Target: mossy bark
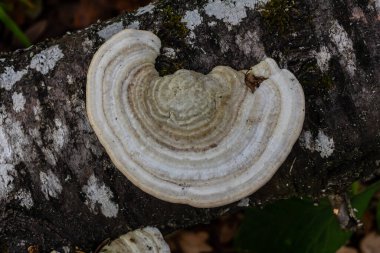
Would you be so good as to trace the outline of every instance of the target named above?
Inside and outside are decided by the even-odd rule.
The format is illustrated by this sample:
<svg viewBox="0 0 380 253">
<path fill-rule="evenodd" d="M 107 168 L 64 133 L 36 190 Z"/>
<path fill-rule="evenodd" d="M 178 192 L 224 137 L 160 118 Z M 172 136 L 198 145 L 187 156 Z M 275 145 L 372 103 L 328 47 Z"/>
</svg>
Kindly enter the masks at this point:
<svg viewBox="0 0 380 253">
<path fill-rule="evenodd" d="M 167 233 L 179 228 L 206 222 L 223 214 L 241 208 L 242 203 L 258 206 L 277 199 L 293 196 L 308 196 L 317 199 L 326 195 L 343 192 L 354 180 L 371 178 L 380 169 L 380 7 L 373 1 L 273 0 L 255 7 L 248 4 L 239 7 L 238 1 L 192 1 L 177 0 L 161 2 L 106 22 L 97 23 L 86 29 L 38 44 L 26 50 L 20 50 L 0 56 L 0 247 L 4 252 L 25 252 L 29 246 L 36 246 L 41 253 L 54 249 L 62 251 L 78 247 L 89 253 L 103 240 L 142 226 L 155 226 Z M 156 64 L 160 73 L 167 74 L 181 67 L 207 73 L 216 65 L 227 65 L 237 69 L 247 69 L 267 56 L 275 59 L 280 66 L 293 72 L 304 88 L 306 99 L 306 117 L 302 134 L 286 161 L 269 183 L 245 201 L 214 209 L 200 209 L 164 202 L 149 196 L 133 185 L 114 167 L 88 123 L 85 108 L 85 88 L 87 68 L 94 53 L 107 37 L 125 27 L 131 27 L 153 31 L 162 39 L 163 51 Z M 240 7 L 232 16 L 222 10 L 232 10 Z M 190 16 L 185 13 L 195 10 L 199 15 Z"/>
</svg>

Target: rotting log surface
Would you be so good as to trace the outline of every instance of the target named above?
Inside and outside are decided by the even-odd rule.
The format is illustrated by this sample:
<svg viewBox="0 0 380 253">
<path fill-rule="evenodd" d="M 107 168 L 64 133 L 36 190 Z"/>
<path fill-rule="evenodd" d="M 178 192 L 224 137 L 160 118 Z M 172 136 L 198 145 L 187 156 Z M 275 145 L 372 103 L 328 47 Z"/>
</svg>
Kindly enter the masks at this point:
<svg viewBox="0 0 380 253">
<path fill-rule="evenodd" d="M 69 249 L 78 246 L 87 251 L 94 250 L 103 239 L 117 236 L 135 228 L 151 225 L 166 233 L 185 226 L 207 222 L 220 215 L 248 204 L 255 206 L 277 199 L 295 196 L 309 196 L 317 199 L 326 195 L 341 192 L 355 180 L 370 178 L 380 167 L 380 42 L 380 7 L 376 1 L 337 0 L 333 1 L 313 0 L 300 1 L 274 0 L 254 8 L 251 1 L 221 2 L 217 0 L 187 2 L 183 0 L 162 1 L 106 22 L 95 24 L 87 29 L 36 45 L 26 50 L 17 51 L 0 56 L 0 245 L 12 252 L 25 252 L 29 245 L 38 245 L 40 252 Z M 183 205 L 166 203 L 144 193 L 129 182 L 112 164 L 88 123 L 85 110 L 85 89 L 87 68 L 95 51 L 109 36 L 126 27 L 151 30 L 162 39 L 163 50 L 156 64 L 161 74 L 171 73 L 181 67 L 206 73 L 217 65 L 227 65 L 237 69 L 248 69 L 266 56 L 274 58 L 282 68 L 289 68 L 303 85 L 306 99 L 306 116 L 303 131 L 287 160 L 269 183 L 248 199 L 231 205 L 213 209 L 198 209 Z"/>
</svg>

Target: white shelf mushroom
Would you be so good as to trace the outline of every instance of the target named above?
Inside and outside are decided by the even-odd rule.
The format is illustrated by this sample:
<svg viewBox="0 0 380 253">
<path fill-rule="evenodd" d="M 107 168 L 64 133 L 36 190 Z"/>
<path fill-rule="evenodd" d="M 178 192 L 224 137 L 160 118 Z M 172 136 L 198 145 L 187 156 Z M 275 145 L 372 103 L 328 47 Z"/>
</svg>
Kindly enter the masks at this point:
<svg viewBox="0 0 380 253">
<path fill-rule="evenodd" d="M 270 179 L 289 154 L 302 129 L 305 105 L 302 87 L 292 73 L 284 69 L 280 70 L 274 60 L 268 59 L 251 68 L 248 75 L 262 81 L 260 86 L 253 94 L 245 82 L 245 71 L 238 71 L 226 66 L 217 66 L 207 75 L 188 70 L 179 70 L 171 75 L 160 77 L 155 68 L 155 60 L 160 51 L 160 39 L 152 33 L 147 31 L 127 29 L 115 35 L 99 48 L 92 60 L 87 77 L 87 113 L 91 124 L 100 141 L 116 166 L 127 178 L 144 191 L 160 199 L 171 202 L 188 204 L 197 207 L 214 207 L 231 203 L 252 194 Z"/>
<path fill-rule="evenodd" d="M 99 253 L 126 253 L 124 252 L 133 253 L 170 253 L 170 248 L 164 240 L 161 233 L 157 228 L 151 227 L 146 227 L 144 228 L 135 230 L 121 236 L 113 241 L 109 244 L 104 246 L 100 249 Z"/>
</svg>

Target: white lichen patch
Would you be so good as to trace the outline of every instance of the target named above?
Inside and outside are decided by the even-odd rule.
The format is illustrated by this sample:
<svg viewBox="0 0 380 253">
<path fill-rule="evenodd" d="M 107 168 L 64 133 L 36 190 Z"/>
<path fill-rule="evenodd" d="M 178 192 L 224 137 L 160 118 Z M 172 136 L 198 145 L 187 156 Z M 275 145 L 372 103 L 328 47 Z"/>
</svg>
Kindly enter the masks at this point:
<svg viewBox="0 0 380 253">
<path fill-rule="evenodd" d="M 349 36 L 342 26 L 335 20 L 331 26 L 329 30 L 329 36 L 331 40 L 335 45 L 339 53 L 341 58 L 340 62 L 346 70 L 347 71 L 349 75 L 353 76 L 356 70 L 356 56 L 354 52 L 353 45 L 353 43 Z"/>
<path fill-rule="evenodd" d="M 32 208 L 34 204 L 34 202 L 31 195 L 30 191 L 29 191 L 25 189 L 20 189 L 17 193 L 15 197 L 15 199 L 16 199 L 20 201 L 19 204 L 23 207 L 27 208 L 28 209 Z"/>
<path fill-rule="evenodd" d="M 352 15 L 350 19 L 352 20 L 356 20 L 361 21 L 365 23 L 369 23 L 368 22 L 365 15 L 363 11 L 360 7 L 354 7 L 352 10 Z"/>
<path fill-rule="evenodd" d="M 113 36 L 115 34 L 119 32 L 124 29 L 124 27 L 121 21 L 109 25 L 105 27 L 97 33 L 99 37 L 100 37 L 106 40 Z"/>
<path fill-rule="evenodd" d="M 300 145 L 306 149 L 310 150 L 312 152 L 316 151 L 319 152 L 321 157 L 323 158 L 327 158 L 333 154 L 335 148 L 335 144 L 334 143 L 333 138 L 328 137 L 322 130 L 319 130 L 317 136 L 314 140 L 312 134 L 310 131 L 305 131 L 301 134 L 299 139 L 300 143 Z"/>
<path fill-rule="evenodd" d="M 208 16 L 213 16 L 220 20 L 223 20 L 227 24 L 228 28 L 235 25 L 239 24 L 243 19 L 247 17 L 247 9 L 255 9 L 258 3 L 264 3 L 269 1 L 267 0 L 242 0 L 230 1 L 214 0 L 210 0 L 204 8 L 205 11 Z"/>
<path fill-rule="evenodd" d="M 322 46 L 319 52 L 314 52 L 315 57 L 317 61 L 317 64 L 322 72 L 324 72 L 328 71 L 329 66 L 329 62 L 331 58 L 331 54 L 329 50 L 326 46 Z"/>
<path fill-rule="evenodd" d="M 302 132 L 299 138 L 300 144 L 303 147 L 314 152 L 314 141 L 312 135 L 313 134 L 309 131 L 306 131 Z"/>
<path fill-rule="evenodd" d="M 73 78 L 72 76 L 68 74 L 66 77 L 67 79 L 67 83 L 69 84 L 73 84 L 74 83 Z"/>
<path fill-rule="evenodd" d="M 64 57 L 64 56 L 61 50 L 58 45 L 55 45 L 44 50 L 34 56 L 33 57 L 30 64 L 30 68 L 35 70 L 43 74 L 47 74 L 49 71 L 53 69 L 58 61 Z"/>
<path fill-rule="evenodd" d="M 51 150 L 44 147 L 43 146 L 41 150 L 44 155 L 46 160 L 50 165 L 55 166 L 57 161 L 56 157 L 55 156 Z"/>
<path fill-rule="evenodd" d="M 50 197 L 54 198 L 58 198 L 59 194 L 62 192 L 63 188 L 58 177 L 50 170 L 48 170 L 47 173 L 43 172 L 40 172 L 41 190 L 47 200 L 51 199 L 50 198 Z"/>
<path fill-rule="evenodd" d="M 93 42 L 93 41 L 88 38 L 84 38 L 86 39 L 82 42 L 82 47 L 84 51 L 85 52 L 89 52 L 92 48 L 94 43 Z"/>
<path fill-rule="evenodd" d="M 248 198 L 244 198 L 240 200 L 237 205 L 239 207 L 248 207 L 250 203 L 250 199 Z"/>
<path fill-rule="evenodd" d="M 176 58 L 176 52 L 173 48 L 165 47 L 161 50 L 163 51 L 163 55 L 164 55 L 169 58 L 173 59 Z"/>
<path fill-rule="evenodd" d="M 139 29 L 140 28 L 140 24 L 139 21 L 134 21 L 128 25 L 127 26 L 126 28 L 131 29 Z"/>
<path fill-rule="evenodd" d="M 378 16 L 378 20 L 379 20 L 380 14 L 380 0 L 374 0 L 375 6 Z"/>
<path fill-rule="evenodd" d="M 3 72 L 0 76 L 0 88 L 3 88 L 7 90 L 10 90 L 16 82 L 18 82 L 27 72 L 27 70 L 15 71 L 13 67 L 5 67 L 5 72 Z"/>
<path fill-rule="evenodd" d="M 22 93 L 20 93 L 14 92 L 12 96 L 13 108 L 14 111 L 16 112 L 20 112 L 24 110 L 24 107 L 26 100 Z"/>
<path fill-rule="evenodd" d="M 28 137 L 25 133 L 23 127 L 19 121 L 12 121 L 6 118 L 4 126 L 4 131 L 9 140 L 7 141 L 8 145 L 7 149 L 12 151 L 12 157 L 9 157 L 8 162 L 14 164 L 21 160 L 22 161 L 29 161 L 33 158 L 35 154 L 31 152 L 30 146 L 30 142 Z"/>
<path fill-rule="evenodd" d="M 8 195 L 13 191 L 14 187 L 13 181 L 17 174 L 17 172 L 14 168 L 14 165 L 10 164 L 0 164 L 0 203 L 8 198 Z"/>
<path fill-rule="evenodd" d="M 12 158 L 13 152 L 11 147 L 7 136 L 4 129 L 1 121 L 0 120 L 1 125 L 0 126 L 0 164 L 4 164 L 8 162 L 11 162 Z"/>
<path fill-rule="evenodd" d="M 152 4 L 148 4 L 148 5 L 138 8 L 136 12 L 136 16 L 137 16 L 147 13 L 152 13 L 155 7 L 156 6 Z"/>
<path fill-rule="evenodd" d="M 33 113 L 35 117 L 36 120 L 39 121 L 41 120 L 40 114 L 41 116 L 42 111 L 39 100 L 37 100 L 35 105 L 32 107 Z"/>
<path fill-rule="evenodd" d="M 70 253 L 71 251 L 69 246 L 63 246 L 62 248 L 64 252 L 62 253 Z"/>
<path fill-rule="evenodd" d="M 267 57 L 266 56 L 264 47 L 256 31 L 252 32 L 251 31 L 247 31 L 244 35 L 243 37 L 239 35 L 236 36 L 235 42 L 244 53 L 245 55 L 249 55 L 253 54 L 258 60 L 262 60 Z"/>
<path fill-rule="evenodd" d="M 66 125 L 64 125 L 60 119 L 56 118 L 54 121 L 56 128 L 53 132 L 53 143 L 55 151 L 58 152 L 62 149 L 67 140 L 69 131 Z"/>
<path fill-rule="evenodd" d="M 181 21 L 185 23 L 187 28 L 190 30 L 194 30 L 196 27 L 202 23 L 203 19 L 199 13 L 198 10 L 195 10 L 191 11 L 186 11 L 185 15 L 182 19 Z"/>
<path fill-rule="evenodd" d="M 86 185 L 82 189 L 86 196 L 86 201 L 85 203 L 91 211 L 92 213 L 96 214 L 98 213 L 98 209 L 100 206 L 100 210 L 103 215 L 108 218 L 117 216 L 119 208 L 117 204 L 110 199 L 113 198 L 113 194 L 111 190 L 104 183 L 100 183 L 98 179 L 93 175 L 91 175 Z"/>
</svg>

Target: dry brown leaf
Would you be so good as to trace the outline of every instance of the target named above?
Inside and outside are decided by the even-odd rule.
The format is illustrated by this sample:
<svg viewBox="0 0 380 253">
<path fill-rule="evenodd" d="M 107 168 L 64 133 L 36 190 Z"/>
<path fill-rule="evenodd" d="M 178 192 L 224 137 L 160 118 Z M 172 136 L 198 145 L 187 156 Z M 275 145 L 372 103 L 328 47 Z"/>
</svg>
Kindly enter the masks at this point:
<svg viewBox="0 0 380 253">
<path fill-rule="evenodd" d="M 46 19 L 42 19 L 44 20 L 41 20 L 32 24 L 25 32 L 26 35 L 32 43 L 36 42 L 41 36 L 45 31 L 48 25 L 48 21 Z"/>
<path fill-rule="evenodd" d="M 207 232 L 203 231 L 195 232 L 187 231 L 183 231 L 180 236 L 178 240 L 178 243 L 183 253 L 201 253 L 212 252 L 212 247 L 208 244 L 207 240 L 209 239 L 209 235 Z"/>
<path fill-rule="evenodd" d="M 29 253 L 39 253 L 39 249 L 38 245 L 33 245 L 29 246 L 27 250 L 28 252 Z"/>
<path fill-rule="evenodd" d="M 336 253 L 358 253 L 358 252 L 355 248 L 344 246 L 343 246 L 337 250 Z"/>
<path fill-rule="evenodd" d="M 362 240 L 360 244 L 360 248 L 363 253 L 380 253 L 380 235 L 379 235 L 374 232 L 370 232 L 372 233 L 367 234 Z"/>
<path fill-rule="evenodd" d="M 103 12 L 106 10 L 99 5 L 98 1 L 86 0 L 81 0 L 79 5 L 76 9 L 74 15 L 74 27 L 78 28 L 82 28 L 87 26 L 93 23 L 98 19 L 102 17 L 102 10 Z"/>
<path fill-rule="evenodd" d="M 219 243 L 224 244 L 226 244 L 232 241 L 236 234 L 240 226 L 241 222 L 243 218 L 243 214 L 241 213 L 236 213 L 238 214 L 230 215 L 225 217 L 221 217 L 217 229 Z"/>
</svg>

